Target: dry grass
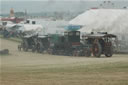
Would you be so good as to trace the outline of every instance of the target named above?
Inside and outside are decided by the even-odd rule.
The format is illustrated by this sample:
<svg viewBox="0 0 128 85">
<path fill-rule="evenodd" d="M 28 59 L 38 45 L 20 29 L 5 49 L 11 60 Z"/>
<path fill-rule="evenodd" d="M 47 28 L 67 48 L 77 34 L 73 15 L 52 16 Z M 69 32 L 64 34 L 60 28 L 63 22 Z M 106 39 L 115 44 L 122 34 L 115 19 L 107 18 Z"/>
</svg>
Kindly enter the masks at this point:
<svg viewBox="0 0 128 85">
<path fill-rule="evenodd" d="M 1 49 L 8 48 L 10 51 L 10 55 L 2 56 L 0 56 L 1 62 L 1 74 L 0 72 L 1 80 L 1 85 L 128 85 L 128 55 L 115 55 L 111 58 L 104 58 L 106 57 L 101 58 L 97 58 L 91 57 L 92 58 L 82 57 L 78 57 L 60 56 L 56 56 L 45 54 L 40 54 L 28 52 L 18 52 L 17 47 L 18 43 L 2 39 L 1 40 Z"/>
</svg>

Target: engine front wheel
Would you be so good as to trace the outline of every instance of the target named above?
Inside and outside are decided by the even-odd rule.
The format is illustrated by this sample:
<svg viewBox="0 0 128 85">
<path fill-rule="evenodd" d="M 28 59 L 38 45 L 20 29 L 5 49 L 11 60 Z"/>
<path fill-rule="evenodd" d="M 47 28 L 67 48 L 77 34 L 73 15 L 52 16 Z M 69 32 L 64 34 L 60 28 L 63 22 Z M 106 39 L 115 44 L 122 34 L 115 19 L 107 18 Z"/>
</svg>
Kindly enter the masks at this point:
<svg viewBox="0 0 128 85">
<path fill-rule="evenodd" d="M 105 54 L 106 57 L 112 57 L 112 54 Z"/>
<path fill-rule="evenodd" d="M 108 57 L 112 57 L 113 53 L 113 50 L 111 46 L 110 48 L 106 50 L 108 52 L 105 52 L 105 56 Z"/>
</svg>

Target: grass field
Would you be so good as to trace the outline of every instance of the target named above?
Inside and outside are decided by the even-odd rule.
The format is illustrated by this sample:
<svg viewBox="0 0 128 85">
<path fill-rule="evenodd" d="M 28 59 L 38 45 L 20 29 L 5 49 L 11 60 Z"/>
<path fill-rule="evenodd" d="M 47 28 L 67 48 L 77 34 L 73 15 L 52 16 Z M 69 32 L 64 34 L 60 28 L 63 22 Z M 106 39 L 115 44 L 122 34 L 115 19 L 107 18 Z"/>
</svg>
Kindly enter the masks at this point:
<svg viewBox="0 0 128 85">
<path fill-rule="evenodd" d="M 0 80 L 1 85 L 128 85 L 128 55 L 122 55 L 120 54 L 112 56 L 114 57 L 108 58 L 102 56 L 102 58 L 88 57 L 80 57 L 62 56 L 58 56 L 45 54 L 41 54 L 29 52 L 22 52 L 24 51 L 19 52 L 17 49 L 18 42 L 11 41 L 6 39 L 0 39 L 0 49 L 5 49 L 5 48 L 9 49 L 10 53 L 9 55 L 0 56 L 1 71 L 0 74 L 1 82 Z"/>
</svg>

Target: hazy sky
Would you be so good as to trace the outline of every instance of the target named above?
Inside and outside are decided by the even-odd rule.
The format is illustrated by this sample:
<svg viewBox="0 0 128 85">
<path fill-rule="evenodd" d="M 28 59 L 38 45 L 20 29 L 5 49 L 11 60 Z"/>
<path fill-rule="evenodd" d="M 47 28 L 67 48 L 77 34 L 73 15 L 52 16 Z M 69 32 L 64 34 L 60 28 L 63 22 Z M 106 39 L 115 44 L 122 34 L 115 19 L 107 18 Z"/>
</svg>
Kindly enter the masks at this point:
<svg viewBox="0 0 128 85">
<path fill-rule="evenodd" d="M 0 14 L 3 13 L 9 13 L 9 10 L 12 8 L 14 8 L 14 11 L 18 12 L 25 11 L 25 9 L 30 13 L 34 13 L 48 11 L 52 12 L 53 10 L 53 12 L 56 11 L 76 11 L 85 10 L 91 7 L 97 7 L 101 4 L 103 4 L 103 1 L 106 1 L 104 0 L 0 0 L 1 4 L 0 2 L 0 10 L 1 8 Z M 121 8 L 125 6 L 128 6 L 128 0 L 111 0 L 111 3 L 114 3 L 114 7 L 119 8 Z M 106 5 L 111 6 L 110 4 L 105 4 L 106 6 L 108 6 Z"/>
</svg>

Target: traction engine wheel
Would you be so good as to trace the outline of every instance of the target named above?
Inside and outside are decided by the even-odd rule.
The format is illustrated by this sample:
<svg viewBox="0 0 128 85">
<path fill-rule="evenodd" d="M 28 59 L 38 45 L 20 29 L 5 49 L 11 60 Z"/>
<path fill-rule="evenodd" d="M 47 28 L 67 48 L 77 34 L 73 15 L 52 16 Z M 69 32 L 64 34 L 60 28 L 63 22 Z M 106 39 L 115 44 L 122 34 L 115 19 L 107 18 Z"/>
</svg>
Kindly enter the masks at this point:
<svg viewBox="0 0 128 85">
<path fill-rule="evenodd" d="M 99 42 L 95 43 L 93 45 L 92 51 L 94 56 L 96 57 L 100 57 L 102 52 L 102 50 L 101 46 Z"/>
<path fill-rule="evenodd" d="M 105 56 L 108 57 L 112 57 L 113 53 L 113 50 L 111 46 L 108 50 L 107 48 L 108 52 L 105 53 Z"/>
</svg>

